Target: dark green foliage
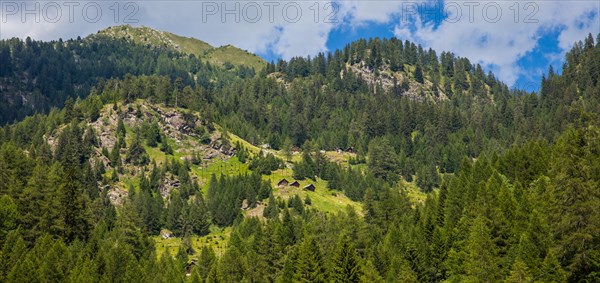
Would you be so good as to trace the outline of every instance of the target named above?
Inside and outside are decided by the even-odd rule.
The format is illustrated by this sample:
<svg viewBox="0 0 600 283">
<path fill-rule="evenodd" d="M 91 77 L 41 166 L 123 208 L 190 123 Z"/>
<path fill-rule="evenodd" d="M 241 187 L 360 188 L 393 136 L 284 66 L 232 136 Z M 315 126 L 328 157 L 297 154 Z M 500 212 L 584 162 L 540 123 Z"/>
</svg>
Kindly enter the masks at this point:
<svg viewBox="0 0 600 283">
<path fill-rule="evenodd" d="M 330 178 L 333 170 L 334 170 L 333 165 L 322 153 L 318 152 L 313 154 L 307 151 L 303 153 L 302 161 L 294 165 L 293 170 L 293 177 L 299 180 L 303 180 L 307 178 L 314 180 L 319 177 L 326 180 Z"/>
<path fill-rule="evenodd" d="M 152 123 L 148 123 L 144 122 L 141 127 L 142 134 L 145 140 L 147 145 L 151 147 L 155 147 L 160 143 L 162 142 L 161 130 L 160 129 L 157 122 L 153 121 Z"/>
<path fill-rule="evenodd" d="M 211 140 L 211 138 L 210 133 L 206 132 L 208 133 L 204 133 L 199 139 L 199 141 L 203 144 L 210 144 Z"/>
<path fill-rule="evenodd" d="M 172 147 L 169 143 L 168 139 L 163 135 L 162 134 L 161 139 L 160 150 L 165 153 L 169 155 L 173 155 L 174 152 Z"/>
<path fill-rule="evenodd" d="M 240 142 L 238 141 L 235 146 L 236 152 L 236 156 L 241 163 L 246 163 L 247 158 L 249 157 L 249 153 L 247 149 L 243 146 L 242 146 Z"/>
<path fill-rule="evenodd" d="M 238 69 L 227 71 L 202 62 L 196 57 L 165 49 L 133 44 L 125 39 L 117 40 L 102 36 L 96 36 L 92 38 L 45 42 L 28 39 L 24 40 L 15 38 L 0 41 L 0 77 L 11 84 L 0 96 L 0 124 L 22 119 L 26 116 L 49 111 L 54 107 L 66 106 L 75 111 L 69 111 L 65 117 L 67 124 L 73 118 L 82 118 L 75 108 L 71 108 L 74 98 L 87 96 L 97 83 L 104 84 L 108 78 L 126 78 L 135 75 L 169 75 L 172 79 L 180 77 L 185 84 L 190 84 L 195 81 L 194 77 L 198 74 L 197 83 L 205 87 L 213 84 L 212 80 L 219 81 L 219 78 L 237 79 Z M 130 102 L 141 95 L 145 85 L 134 87 L 106 83 L 117 90 L 105 102 L 113 102 L 116 96 L 120 96 Z M 172 90 L 155 93 L 160 97 L 156 101 L 166 101 L 171 105 L 175 104 Z M 193 105 L 193 98 L 180 95 L 178 105 Z M 12 98 L 19 93 L 24 95 L 24 100 Z M 96 108 L 92 108 L 90 118 L 94 120 Z M 26 84 L 19 83 L 26 80 L 30 82 Z M 72 102 L 65 102 L 70 98 Z"/>
<path fill-rule="evenodd" d="M 241 175 L 229 177 L 227 176 L 222 176 L 218 179 L 213 174 L 209 185 L 207 197 L 207 204 L 213 218 L 214 223 L 221 226 L 227 226 L 231 225 L 241 212 L 242 203 L 245 199 L 251 207 L 255 206 L 257 201 L 263 199 L 257 199 L 264 197 L 269 196 L 271 192 L 270 184 L 268 182 L 261 180 L 261 176 L 255 173 L 251 175 Z"/>
<path fill-rule="evenodd" d="M 304 205 L 301 199 L 298 195 L 294 195 L 294 197 L 293 197 L 288 200 L 288 206 L 289 208 L 293 208 L 295 211 L 301 215 L 304 213 Z"/>
<path fill-rule="evenodd" d="M 343 232 L 338 241 L 333 258 L 332 267 L 330 273 L 330 282 L 359 282 L 362 275 L 360 260 L 352 244 L 350 238 L 345 234 Z"/>
<path fill-rule="evenodd" d="M 309 206 L 312 205 L 312 201 L 308 195 L 307 195 L 305 199 L 304 200 L 304 204 Z"/>
<path fill-rule="evenodd" d="M 368 164 L 369 168 L 375 177 L 379 177 L 385 180 L 390 181 L 395 181 L 399 177 L 395 173 L 398 167 L 398 159 L 395 150 L 391 146 L 387 139 L 374 139 L 369 145 L 369 149 Z"/>
<path fill-rule="evenodd" d="M 141 134 L 138 128 L 134 133 L 133 141 L 128 150 L 125 159 L 125 161 L 134 165 L 141 166 L 146 165 L 150 162 L 148 155 L 145 150 L 142 144 Z"/>
<path fill-rule="evenodd" d="M 270 175 L 272 171 L 274 171 L 278 169 L 283 168 L 284 164 L 282 160 L 276 157 L 271 153 L 265 155 L 261 152 L 259 155 L 253 158 L 248 167 L 249 169 L 262 175 Z"/>
<path fill-rule="evenodd" d="M 61 221 L 63 228 L 63 234 L 67 242 L 70 242 L 76 240 L 85 240 L 87 237 L 90 229 L 91 229 L 89 221 L 90 217 L 87 206 L 87 199 L 83 192 L 83 186 L 77 175 L 77 168 L 66 168 L 62 175 L 63 184 L 61 186 L 58 193 L 59 193 L 62 210 Z"/>
<path fill-rule="evenodd" d="M 422 84 L 423 82 L 424 84 L 423 71 L 420 63 L 416 65 L 414 73 L 414 77 L 415 81 Z"/>
<path fill-rule="evenodd" d="M 196 60 L 173 54 L 139 52 L 149 65 L 129 66 L 128 59 L 114 61 L 114 70 L 106 69 L 107 46 L 127 48 L 116 43 L 94 44 L 78 40 L 64 44 L 14 40 L 0 41 L 0 75 L 9 87 L 27 71 L 36 82 L 30 89 L 47 91 L 56 106 L 65 103 L 65 109 L 26 118 L 21 122 L 0 129 L 0 282 L 184 282 L 187 260 L 199 258 L 189 279 L 193 282 L 383 282 L 597 282 L 600 274 L 600 224 L 598 218 L 600 175 L 600 130 L 598 126 L 598 45 L 591 36 L 574 45 L 560 76 L 552 70 L 543 80 L 540 95 L 511 91 L 479 66 L 444 52 L 439 63 L 434 51 L 394 39 L 360 40 L 337 52 L 271 64 L 255 78 L 249 70 L 238 70 L 241 78 L 228 77 Z M 167 147 L 169 142 L 156 120 L 136 125 L 128 120 L 138 98 L 198 110 L 202 119 L 186 112 L 182 129 L 210 144 L 215 122 L 256 144 L 266 142 L 287 152 L 292 144 L 304 144 L 302 160 L 294 165 L 294 177 L 326 180 L 328 188 L 361 203 L 364 209 L 322 213 L 307 195 L 303 202 L 299 195 L 276 199 L 264 176 L 283 165 L 273 154 L 252 159 L 253 175 L 211 177 L 206 197 L 193 177 L 200 155 L 181 162 L 174 158 L 153 162 L 148 159 L 143 145 Z M 416 102 L 402 95 L 410 88 L 399 85 L 387 90 L 371 85 L 345 67 L 347 63 L 364 66 L 377 75 L 382 67 L 404 72 L 405 65 L 421 69 L 422 77 L 436 84 L 428 95 L 443 91 L 450 100 Z M 106 103 L 113 104 L 118 116 L 115 147 L 102 149 L 96 128 L 89 126 Z M 87 64 L 74 74 L 67 63 L 74 52 L 83 56 L 81 65 L 94 61 L 110 80 L 100 80 L 86 100 L 70 100 L 99 76 L 85 75 Z M 218 253 L 205 246 L 199 251 L 192 250 L 193 235 L 207 235 L 212 224 L 228 228 L 230 238 Z M 175 259 L 167 252 L 157 257 L 153 239 L 163 229 L 169 229 L 183 240 Z M 332 163 L 319 150 L 343 147 L 358 152 L 351 165 Z M 122 70 L 142 68 L 152 73 L 154 61 L 168 77 L 119 75 Z M 415 201 L 402 180 L 412 181 L 412 176 L 427 198 Z M 124 185 L 129 195 L 115 208 L 110 202 Z M 242 206 L 263 211 L 263 217 L 243 217 Z M 24 116 L 29 111 L 1 111 L 2 118 Z M 225 138 L 212 144 L 228 151 L 231 143 Z M 100 152 L 111 159 L 110 168 L 103 168 Z M 243 160 L 247 150 L 236 143 L 238 158 Z M 191 81 L 189 68 L 205 72 Z M 51 68 L 36 61 L 43 57 L 54 63 Z M 60 86 L 53 82 L 54 72 L 63 76 Z M 142 111 L 135 110 L 137 118 L 144 119 Z M 97 55 L 91 55 L 85 48 L 96 49 Z M 98 177 L 108 170 L 107 179 Z"/>
<path fill-rule="evenodd" d="M 19 214 L 16 205 L 12 199 L 7 195 L 5 195 L 0 198 L 0 243 L 3 243 L 7 233 L 17 227 L 17 222 Z"/>
<path fill-rule="evenodd" d="M 293 278 L 295 282 L 327 282 L 325 263 L 321 249 L 314 238 L 306 236 L 298 248 L 298 257 L 296 260 L 294 277 Z"/>
<path fill-rule="evenodd" d="M 272 194 L 269 196 L 269 200 L 266 207 L 263 212 L 263 215 L 264 217 L 273 219 L 278 217 L 279 215 L 279 209 L 275 200 L 274 196 Z"/>
</svg>

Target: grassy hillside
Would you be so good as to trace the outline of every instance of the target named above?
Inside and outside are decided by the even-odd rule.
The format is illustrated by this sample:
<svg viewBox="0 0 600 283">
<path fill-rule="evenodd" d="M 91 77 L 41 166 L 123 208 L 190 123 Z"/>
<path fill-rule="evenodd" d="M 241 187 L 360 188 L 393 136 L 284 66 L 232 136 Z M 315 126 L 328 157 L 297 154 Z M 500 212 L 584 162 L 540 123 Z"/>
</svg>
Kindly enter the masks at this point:
<svg viewBox="0 0 600 283">
<path fill-rule="evenodd" d="M 203 144 L 199 142 L 198 137 L 178 130 L 178 119 L 188 112 L 199 118 L 199 113 L 152 104 L 144 100 L 138 100 L 128 105 L 118 104 L 115 110 L 112 105 L 105 105 L 100 112 L 100 117 L 97 122 L 92 125 L 104 144 L 110 144 L 106 137 L 116 136 L 116 120 L 119 115 L 123 116 L 124 124 L 127 134 L 125 140 L 127 149 L 132 146 L 135 135 L 135 129 L 143 120 L 148 121 L 154 120 L 159 121 L 160 129 L 165 133 L 163 142 L 168 143 L 173 150 L 173 154 L 168 154 L 155 147 L 144 144 L 144 148 L 150 159 L 155 161 L 159 165 L 163 165 L 169 160 L 181 160 L 189 159 L 192 154 L 200 152 L 202 160 L 200 164 L 190 165 L 190 176 L 197 181 L 206 197 L 211 175 L 225 175 L 230 176 L 252 173 L 248 168 L 249 161 L 242 163 L 236 156 L 232 156 L 220 151 L 215 151 L 214 147 L 219 141 L 228 140 L 230 144 L 239 143 L 246 147 L 252 158 L 260 153 L 261 149 L 235 135 L 222 130 L 219 125 L 215 125 L 215 130 L 211 133 L 212 139 L 210 144 Z M 362 216 L 362 206 L 346 197 L 343 192 L 328 190 L 326 180 L 318 179 L 314 182 L 310 180 L 300 180 L 300 188 L 290 187 L 276 187 L 280 179 L 294 180 L 292 167 L 300 155 L 295 154 L 292 163 L 287 163 L 286 168 L 277 170 L 271 174 L 262 176 L 263 180 L 269 181 L 273 188 L 273 195 L 279 199 L 286 200 L 298 194 L 303 201 L 308 197 L 311 201 L 307 208 L 331 214 L 335 214 L 346 210 L 349 205 Z M 109 189 L 113 204 L 120 206 L 124 202 L 131 188 L 140 191 L 139 170 L 145 169 L 124 163 L 124 170 L 118 174 L 118 181 L 112 183 Z M 213 226 L 208 235 L 202 237 L 194 236 L 190 239 L 194 252 L 199 253 L 202 247 L 207 245 L 213 248 L 218 254 L 226 248 L 225 244 L 229 237 L 230 229 L 224 229 Z M 182 238 L 154 236 L 158 256 L 164 253 L 176 254 L 182 242 Z M 244 216 L 263 218 L 262 213 L 267 203 L 259 203 L 256 208 L 243 210 Z M 326 156 L 336 162 L 345 162 L 347 153 L 327 152 Z M 314 184 L 317 189 L 313 192 L 307 191 L 302 188 L 309 184 Z M 108 178 L 114 174 L 115 169 L 110 169 L 103 175 Z M 267 150 L 282 159 L 283 155 L 280 151 Z M 169 183 L 175 180 L 175 176 L 168 174 Z"/>
<path fill-rule="evenodd" d="M 195 38 L 190 38 L 177 35 L 171 33 L 165 32 L 164 34 L 175 43 L 180 46 L 182 51 L 186 53 L 193 54 L 199 57 L 204 56 L 206 52 L 214 48 L 214 47 L 207 43 L 203 41 L 199 40 Z"/>
<path fill-rule="evenodd" d="M 242 65 L 253 68 L 256 70 L 260 70 L 265 67 L 266 62 L 261 58 L 247 51 L 238 48 L 231 45 L 227 45 L 216 48 L 211 49 L 207 51 L 203 58 L 207 59 L 211 64 L 219 65 L 222 66 L 227 63 L 231 63 L 233 65 Z"/>
<path fill-rule="evenodd" d="M 95 35 L 90 36 L 91 39 L 95 36 L 107 36 L 119 39 L 123 39 L 138 44 L 161 48 L 170 49 L 188 54 L 192 54 L 214 65 L 223 67 L 229 64 L 233 66 L 244 66 L 253 68 L 258 71 L 262 69 L 266 64 L 264 60 L 258 56 L 249 52 L 230 45 L 221 46 L 216 48 L 205 42 L 196 38 L 186 37 L 167 32 L 159 31 L 144 26 L 138 27 L 133 27 L 129 25 L 123 25 L 119 26 L 111 27 L 100 31 Z"/>
</svg>

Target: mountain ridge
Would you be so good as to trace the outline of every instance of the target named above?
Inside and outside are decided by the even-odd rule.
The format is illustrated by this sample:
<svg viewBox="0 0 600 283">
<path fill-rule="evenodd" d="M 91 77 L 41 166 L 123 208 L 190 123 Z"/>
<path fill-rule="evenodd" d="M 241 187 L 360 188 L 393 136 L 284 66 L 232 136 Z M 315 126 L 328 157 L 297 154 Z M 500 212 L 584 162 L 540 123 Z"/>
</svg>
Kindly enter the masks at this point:
<svg viewBox="0 0 600 283">
<path fill-rule="evenodd" d="M 230 64 L 234 66 L 245 66 L 259 71 L 266 65 L 266 61 L 256 55 L 229 44 L 218 47 L 214 47 L 208 43 L 196 38 L 182 36 L 166 31 L 157 30 L 146 26 L 134 27 L 130 25 L 120 25 L 106 28 L 88 36 L 88 38 L 93 40 L 97 36 L 105 36 L 117 39 L 123 39 L 138 44 L 150 46 L 157 48 L 166 48 L 175 51 L 194 55 L 213 64 L 226 67 Z"/>
</svg>

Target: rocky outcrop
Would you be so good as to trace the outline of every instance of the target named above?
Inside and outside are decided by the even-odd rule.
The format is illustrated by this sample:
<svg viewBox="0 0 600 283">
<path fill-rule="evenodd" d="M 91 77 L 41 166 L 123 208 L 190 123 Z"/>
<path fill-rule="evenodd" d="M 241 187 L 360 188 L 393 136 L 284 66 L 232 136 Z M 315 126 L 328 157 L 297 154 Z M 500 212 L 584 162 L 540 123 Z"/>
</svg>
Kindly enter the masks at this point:
<svg viewBox="0 0 600 283">
<path fill-rule="evenodd" d="M 395 84 L 400 84 L 407 80 L 408 84 L 408 89 L 403 92 L 402 95 L 412 100 L 419 101 L 424 101 L 428 99 L 435 101 L 448 100 L 447 96 L 438 88 L 437 94 L 432 93 L 433 85 L 428 79 L 422 84 L 419 83 L 412 80 L 403 72 L 392 72 L 388 67 L 382 67 L 381 69 L 377 70 L 368 67 L 363 62 L 353 65 L 347 65 L 347 70 L 351 71 L 372 87 L 374 92 L 376 93 L 378 89 L 374 86 L 381 86 L 384 90 L 389 90 L 393 88 Z M 343 71 L 339 75 L 343 77 Z"/>
</svg>

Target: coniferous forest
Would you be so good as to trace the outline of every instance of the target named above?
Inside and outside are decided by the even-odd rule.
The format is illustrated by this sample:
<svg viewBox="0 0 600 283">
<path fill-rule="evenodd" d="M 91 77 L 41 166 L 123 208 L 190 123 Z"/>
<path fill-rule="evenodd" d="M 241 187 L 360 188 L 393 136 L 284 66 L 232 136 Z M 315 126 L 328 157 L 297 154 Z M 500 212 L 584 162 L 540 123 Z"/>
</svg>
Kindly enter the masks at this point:
<svg viewBox="0 0 600 283">
<path fill-rule="evenodd" d="M 600 282 L 600 35 L 590 35 L 573 45 L 559 71 L 548 69 L 537 93 L 512 89 L 482 67 L 452 53 L 435 51 L 398 38 L 358 40 L 334 52 L 271 62 L 258 69 L 236 64 L 211 64 L 196 56 L 167 48 L 140 44 L 103 35 L 47 42 L 16 39 L 0 40 L 0 282 Z"/>
</svg>

